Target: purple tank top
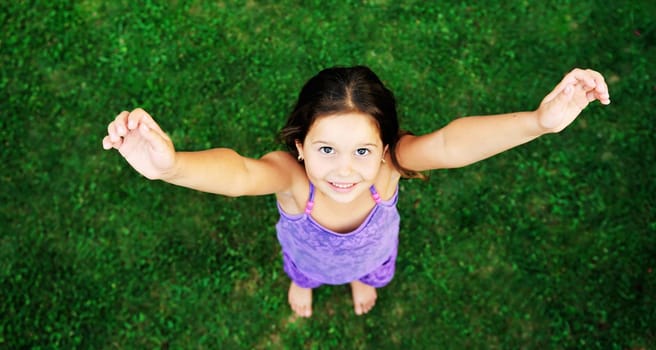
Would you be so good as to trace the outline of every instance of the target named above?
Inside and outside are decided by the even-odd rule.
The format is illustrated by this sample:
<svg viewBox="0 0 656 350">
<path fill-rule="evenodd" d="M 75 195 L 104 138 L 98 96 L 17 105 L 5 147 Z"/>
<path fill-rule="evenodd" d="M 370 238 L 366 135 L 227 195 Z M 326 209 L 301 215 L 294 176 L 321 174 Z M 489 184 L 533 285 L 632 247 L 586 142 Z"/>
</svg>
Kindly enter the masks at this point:
<svg viewBox="0 0 656 350">
<path fill-rule="evenodd" d="M 396 205 L 398 198 L 398 187 L 392 199 L 383 201 L 372 185 L 370 189 L 373 198 L 376 204 L 362 224 L 352 232 L 346 233 L 337 233 L 322 226 L 311 217 L 311 213 L 314 202 L 314 186 L 310 182 L 310 193 L 304 214 L 290 215 L 284 212 L 278 203 L 280 218 L 276 226 L 278 239 L 283 249 L 301 273 L 315 280 L 325 284 L 344 284 L 357 279 L 373 271 L 387 261 L 392 254 L 398 242 L 400 218 Z"/>
</svg>

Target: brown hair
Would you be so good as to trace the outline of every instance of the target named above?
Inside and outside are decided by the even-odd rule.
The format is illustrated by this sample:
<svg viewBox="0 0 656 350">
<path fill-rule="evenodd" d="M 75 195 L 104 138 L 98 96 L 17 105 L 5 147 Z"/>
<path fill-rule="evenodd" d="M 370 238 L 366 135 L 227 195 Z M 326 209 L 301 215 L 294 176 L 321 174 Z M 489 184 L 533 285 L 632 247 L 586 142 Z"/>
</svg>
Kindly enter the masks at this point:
<svg viewBox="0 0 656 350">
<path fill-rule="evenodd" d="M 405 177 L 422 177 L 419 173 L 404 168 L 399 164 L 396 154 L 396 145 L 401 136 L 407 133 L 400 131 L 396 107 L 396 101 L 393 94 L 369 68 L 364 66 L 353 67 L 335 67 L 322 70 L 305 84 L 300 93 L 296 104 L 280 134 L 282 140 L 293 155 L 297 158 L 298 152 L 295 145 L 297 141 L 303 142 L 311 126 L 318 117 L 347 112 L 358 112 L 372 116 L 378 125 L 383 144 L 388 146 L 393 166 Z"/>
</svg>

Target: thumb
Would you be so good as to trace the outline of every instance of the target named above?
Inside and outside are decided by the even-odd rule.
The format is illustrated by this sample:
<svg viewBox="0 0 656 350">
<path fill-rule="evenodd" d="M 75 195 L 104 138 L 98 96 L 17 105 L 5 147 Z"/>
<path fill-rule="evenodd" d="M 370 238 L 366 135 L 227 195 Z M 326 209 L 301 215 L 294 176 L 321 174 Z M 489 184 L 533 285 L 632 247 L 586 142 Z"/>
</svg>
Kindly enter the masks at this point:
<svg viewBox="0 0 656 350">
<path fill-rule="evenodd" d="M 139 132 L 142 137 L 148 142 L 153 150 L 158 153 L 163 153 L 167 152 L 171 149 L 169 145 L 170 139 L 164 136 L 152 129 L 144 123 L 139 124 Z"/>
<path fill-rule="evenodd" d="M 571 84 L 567 84 L 562 90 L 556 97 L 557 102 L 562 102 L 566 103 L 570 101 L 572 98 L 574 94 L 574 86 Z"/>
<path fill-rule="evenodd" d="M 589 92 L 585 90 L 585 87 L 579 84 L 568 84 L 563 90 L 559 97 L 559 102 L 563 103 L 562 107 L 564 108 L 576 110 L 577 113 L 584 109 L 589 103 L 595 99 L 593 95 Z"/>
<path fill-rule="evenodd" d="M 565 96 L 571 97 L 572 93 L 573 95 L 573 90 L 574 90 L 572 85 L 570 84 L 568 84 L 564 89 L 562 93 Z"/>
<path fill-rule="evenodd" d="M 563 87 L 561 91 L 554 96 L 551 101 L 548 101 L 550 106 L 564 108 L 573 100 L 575 93 L 575 88 L 572 84 L 568 84 Z"/>
<path fill-rule="evenodd" d="M 558 105 L 562 103 L 568 103 L 571 99 L 574 93 L 574 89 L 572 84 L 567 84 L 561 87 L 558 87 L 549 94 L 544 98 L 540 105 L 541 108 L 553 108 L 552 106 Z"/>
</svg>

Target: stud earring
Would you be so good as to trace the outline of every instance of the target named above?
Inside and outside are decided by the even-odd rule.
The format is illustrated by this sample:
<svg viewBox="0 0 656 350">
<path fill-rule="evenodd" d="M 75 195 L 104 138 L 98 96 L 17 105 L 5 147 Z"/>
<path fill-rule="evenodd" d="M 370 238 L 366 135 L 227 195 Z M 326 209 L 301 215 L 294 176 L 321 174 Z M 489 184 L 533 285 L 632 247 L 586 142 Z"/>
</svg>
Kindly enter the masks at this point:
<svg viewBox="0 0 656 350">
<path fill-rule="evenodd" d="M 384 158 L 381 158 L 381 162 L 384 164 L 386 164 L 386 162 Z"/>
<path fill-rule="evenodd" d="M 300 155 L 297 157 L 298 161 L 303 161 L 303 159 L 304 159 L 302 155 Z"/>
</svg>

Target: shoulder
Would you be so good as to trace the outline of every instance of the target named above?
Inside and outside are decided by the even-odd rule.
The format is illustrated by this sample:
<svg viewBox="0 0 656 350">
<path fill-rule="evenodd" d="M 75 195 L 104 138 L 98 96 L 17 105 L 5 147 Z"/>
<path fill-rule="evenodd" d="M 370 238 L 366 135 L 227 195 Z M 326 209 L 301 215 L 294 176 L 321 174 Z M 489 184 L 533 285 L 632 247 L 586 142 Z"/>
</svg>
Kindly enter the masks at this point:
<svg viewBox="0 0 656 350">
<path fill-rule="evenodd" d="M 262 156 L 260 160 L 268 163 L 275 168 L 277 172 L 286 174 L 289 180 L 288 185 L 275 193 L 277 199 L 284 211 L 291 214 L 295 214 L 302 211 L 309 194 L 309 181 L 304 167 L 291 153 L 284 151 L 273 151 Z"/>
<path fill-rule="evenodd" d="M 288 152 L 284 151 L 273 151 L 266 154 L 259 159 L 270 163 L 274 165 L 284 166 L 288 166 L 295 165 L 300 167 L 300 165 L 296 159 Z"/>
<path fill-rule="evenodd" d="M 261 195 L 288 192 L 292 191 L 295 185 L 302 177 L 305 173 L 301 165 L 288 153 L 279 151 L 268 153 L 258 158 L 242 157 L 239 165 L 242 169 L 244 176 L 240 176 L 238 195 Z"/>
<path fill-rule="evenodd" d="M 260 161 L 267 163 L 269 167 L 274 168 L 279 173 L 284 173 L 291 181 L 290 185 L 292 186 L 300 180 L 307 179 L 306 173 L 304 168 L 290 153 L 283 151 L 274 151 L 264 155 L 260 159 Z"/>
</svg>

